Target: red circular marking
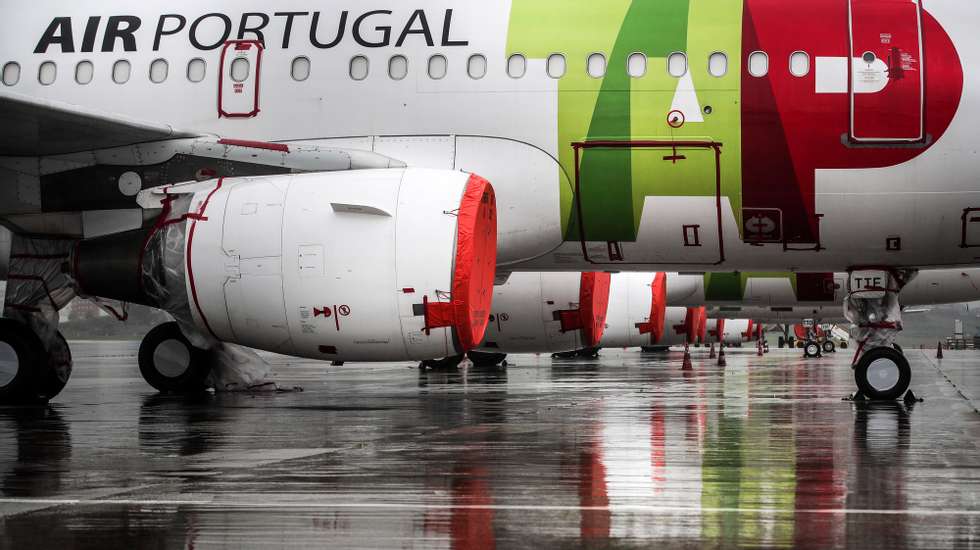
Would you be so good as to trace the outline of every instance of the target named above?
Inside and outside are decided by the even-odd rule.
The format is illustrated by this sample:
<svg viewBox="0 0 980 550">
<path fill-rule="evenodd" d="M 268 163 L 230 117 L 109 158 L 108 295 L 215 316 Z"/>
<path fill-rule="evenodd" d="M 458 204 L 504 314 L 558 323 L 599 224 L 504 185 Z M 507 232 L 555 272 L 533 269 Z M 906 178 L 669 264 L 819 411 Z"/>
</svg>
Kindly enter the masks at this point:
<svg viewBox="0 0 980 550">
<path fill-rule="evenodd" d="M 667 124 L 671 127 L 676 129 L 682 127 L 686 120 L 686 118 L 683 112 L 679 110 L 673 110 L 668 113 L 667 118 Z"/>
<path fill-rule="evenodd" d="M 350 313 L 350 307 L 346 305 L 342 305 L 337 308 L 338 312 L 341 316 L 348 316 Z"/>
</svg>

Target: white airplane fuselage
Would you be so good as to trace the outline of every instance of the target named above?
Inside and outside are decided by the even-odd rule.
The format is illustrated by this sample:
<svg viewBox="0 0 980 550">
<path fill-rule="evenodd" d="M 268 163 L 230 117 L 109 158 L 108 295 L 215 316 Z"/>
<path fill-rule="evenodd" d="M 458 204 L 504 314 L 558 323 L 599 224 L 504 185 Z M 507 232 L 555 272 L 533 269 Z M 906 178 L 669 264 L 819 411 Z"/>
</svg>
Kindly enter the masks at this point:
<svg viewBox="0 0 980 550">
<path fill-rule="evenodd" d="M 980 125 L 980 6 L 955 0 L 936 0 L 882 19 L 865 14 L 862 2 L 809 0 L 795 7 L 765 0 L 716 4 L 692 0 L 683 15 L 684 32 L 629 2 L 560 4 L 519 1 L 449 3 L 427 0 L 392 7 L 347 1 L 325 3 L 291 0 L 276 3 L 246 2 L 145 3 L 5 3 L 0 24 L 1 90 L 201 132 L 246 139 L 370 150 L 418 167 L 471 171 L 488 179 L 495 188 L 499 215 L 498 266 L 504 271 L 731 271 L 735 270 L 840 271 L 862 265 L 930 267 L 976 264 L 980 242 L 980 185 L 974 129 Z M 633 52 L 637 23 L 651 35 L 666 33 L 668 46 L 640 41 Z M 675 51 L 685 54 L 686 67 L 672 75 Z M 892 28 L 891 43 L 866 37 Z M 758 51 L 767 55 L 766 74 L 758 75 Z M 888 124 L 874 117 L 883 108 L 896 121 Z M 761 84 L 771 87 L 772 97 L 760 97 Z M 803 33 L 825 25 L 826 33 Z M 751 11 L 754 29 L 743 23 Z M 766 22 L 783 19 L 784 29 Z M 760 176 L 769 165 L 772 179 Z"/>
</svg>

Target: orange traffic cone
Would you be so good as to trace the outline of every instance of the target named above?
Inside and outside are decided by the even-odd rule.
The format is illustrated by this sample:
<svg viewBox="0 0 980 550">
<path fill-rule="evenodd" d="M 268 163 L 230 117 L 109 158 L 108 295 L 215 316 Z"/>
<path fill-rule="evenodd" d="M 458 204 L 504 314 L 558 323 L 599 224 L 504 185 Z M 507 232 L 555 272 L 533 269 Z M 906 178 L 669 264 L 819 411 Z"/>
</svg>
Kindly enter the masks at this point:
<svg viewBox="0 0 980 550">
<path fill-rule="evenodd" d="M 714 359 L 716 358 L 716 354 L 715 350 L 714 345 L 712 342 L 709 349 L 709 359 Z"/>
<path fill-rule="evenodd" d="M 718 355 L 718 359 L 717 364 L 720 366 L 725 366 L 727 365 L 724 348 L 721 348 Z"/>
<path fill-rule="evenodd" d="M 936 358 L 939 359 L 943 359 L 943 351 L 942 344 L 940 341 L 937 346 L 937 351 Z"/>
</svg>

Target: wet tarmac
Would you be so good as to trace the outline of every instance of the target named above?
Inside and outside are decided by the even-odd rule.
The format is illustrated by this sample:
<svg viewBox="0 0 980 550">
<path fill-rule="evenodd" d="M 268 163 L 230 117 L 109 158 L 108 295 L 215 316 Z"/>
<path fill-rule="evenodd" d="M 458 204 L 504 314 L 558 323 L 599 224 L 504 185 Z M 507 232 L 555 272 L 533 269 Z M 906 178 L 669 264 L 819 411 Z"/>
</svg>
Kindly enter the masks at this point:
<svg viewBox="0 0 980 550">
<path fill-rule="evenodd" d="M 692 370 L 682 370 L 679 354 L 644 355 L 638 352 L 605 351 L 599 360 L 516 356 L 506 369 L 421 373 L 411 364 L 338 366 L 274 356 L 277 380 L 284 386 L 303 385 L 304 393 L 212 395 L 189 399 L 156 395 L 141 379 L 135 365 L 136 343 L 75 342 L 76 372 L 64 393 L 46 408 L 0 408 L 0 548 L 568 548 L 841 547 L 898 549 L 980 547 L 980 352 L 948 352 L 940 363 L 931 351 L 907 351 L 913 366 L 913 387 L 926 401 L 908 407 L 900 403 L 855 404 L 840 399 L 852 390 L 848 353 L 804 361 L 796 351 L 776 350 L 762 358 L 749 349 L 730 352 L 725 368 L 696 350 Z"/>
</svg>

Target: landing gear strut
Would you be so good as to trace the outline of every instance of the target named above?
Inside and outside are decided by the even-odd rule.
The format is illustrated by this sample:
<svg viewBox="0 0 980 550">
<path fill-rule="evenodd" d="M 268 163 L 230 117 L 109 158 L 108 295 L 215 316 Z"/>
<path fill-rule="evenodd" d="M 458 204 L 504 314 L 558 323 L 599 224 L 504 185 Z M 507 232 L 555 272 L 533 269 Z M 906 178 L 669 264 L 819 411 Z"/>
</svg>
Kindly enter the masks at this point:
<svg viewBox="0 0 980 550">
<path fill-rule="evenodd" d="M 898 300 L 898 292 L 915 274 L 913 270 L 861 271 L 852 271 L 849 276 L 848 293 L 844 303 L 844 313 L 846 318 L 858 327 L 858 346 L 852 366 L 858 391 L 853 399 L 892 400 L 901 397 L 908 391 L 906 398 L 916 399 L 909 389 L 911 378 L 910 366 L 901 349 L 894 341 L 902 327 L 900 306 Z"/>
</svg>

